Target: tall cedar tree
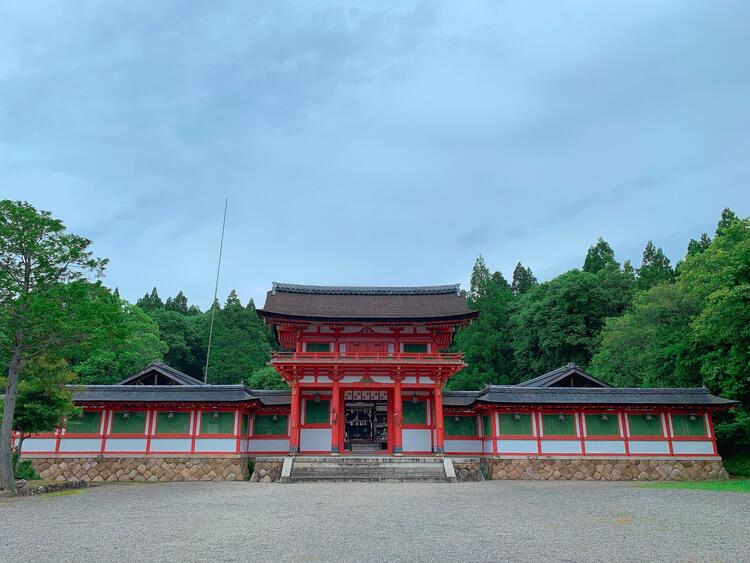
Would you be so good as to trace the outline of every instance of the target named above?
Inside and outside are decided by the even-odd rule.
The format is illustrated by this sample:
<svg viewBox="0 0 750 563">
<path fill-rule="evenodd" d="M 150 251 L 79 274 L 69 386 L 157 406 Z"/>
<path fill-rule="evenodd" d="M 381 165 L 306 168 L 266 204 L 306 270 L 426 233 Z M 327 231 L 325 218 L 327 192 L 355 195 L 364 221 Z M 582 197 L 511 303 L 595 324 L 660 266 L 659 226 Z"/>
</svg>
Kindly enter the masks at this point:
<svg viewBox="0 0 750 563">
<path fill-rule="evenodd" d="M 95 258 L 88 249 L 92 241 L 66 232 L 63 222 L 53 218 L 48 211 L 39 211 L 27 202 L 1 200 L 0 205 L 0 306 L 8 327 L 1 345 L 9 356 L 2 425 L 0 432 L 0 488 L 15 490 L 11 457 L 11 435 L 15 410 L 19 389 L 19 376 L 25 364 L 51 347 L 79 336 L 86 328 L 75 323 L 76 310 L 64 310 L 63 294 L 59 285 L 82 279 L 88 275 L 102 276 L 107 261 Z"/>
<path fill-rule="evenodd" d="M 600 237 L 595 244 L 588 249 L 584 262 L 583 271 L 595 274 L 607 266 L 616 263 L 614 251 L 604 239 Z"/>
<path fill-rule="evenodd" d="M 669 260 L 663 252 L 661 248 L 656 248 L 650 239 L 647 243 L 642 256 L 642 263 L 638 271 L 638 290 L 646 290 L 660 283 L 673 281 L 674 277 L 674 271 Z"/>
<path fill-rule="evenodd" d="M 514 269 L 511 286 L 513 291 L 516 295 L 518 295 L 525 293 L 538 283 L 530 268 L 523 266 L 519 261 Z"/>
</svg>

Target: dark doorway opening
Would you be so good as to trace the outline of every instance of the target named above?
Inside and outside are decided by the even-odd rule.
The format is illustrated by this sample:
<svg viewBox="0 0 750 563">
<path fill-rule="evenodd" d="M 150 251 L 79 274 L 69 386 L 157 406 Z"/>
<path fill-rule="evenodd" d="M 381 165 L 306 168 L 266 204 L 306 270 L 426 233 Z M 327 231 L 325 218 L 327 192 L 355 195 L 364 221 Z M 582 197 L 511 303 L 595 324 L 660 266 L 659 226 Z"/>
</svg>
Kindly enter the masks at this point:
<svg viewBox="0 0 750 563">
<path fill-rule="evenodd" d="M 354 453 L 359 452 L 376 452 L 388 449 L 387 415 L 387 401 L 346 401 L 344 408 L 345 421 L 344 450 Z"/>
</svg>

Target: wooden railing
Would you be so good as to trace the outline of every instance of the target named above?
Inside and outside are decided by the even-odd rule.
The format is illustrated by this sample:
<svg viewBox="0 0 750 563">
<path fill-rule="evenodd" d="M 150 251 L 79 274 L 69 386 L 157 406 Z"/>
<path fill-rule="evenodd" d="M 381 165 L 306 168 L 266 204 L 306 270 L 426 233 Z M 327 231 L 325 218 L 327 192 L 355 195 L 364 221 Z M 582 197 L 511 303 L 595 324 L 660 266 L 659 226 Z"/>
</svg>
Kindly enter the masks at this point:
<svg viewBox="0 0 750 563">
<path fill-rule="evenodd" d="M 457 363 L 463 361 L 463 354 L 454 352 L 440 353 L 390 353 L 328 352 L 281 352 L 273 352 L 271 361 L 275 363 L 296 362 L 315 362 L 326 363 L 330 362 L 355 363 L 393 363 L 397 362 L 412 363 Z"/>
</svg>

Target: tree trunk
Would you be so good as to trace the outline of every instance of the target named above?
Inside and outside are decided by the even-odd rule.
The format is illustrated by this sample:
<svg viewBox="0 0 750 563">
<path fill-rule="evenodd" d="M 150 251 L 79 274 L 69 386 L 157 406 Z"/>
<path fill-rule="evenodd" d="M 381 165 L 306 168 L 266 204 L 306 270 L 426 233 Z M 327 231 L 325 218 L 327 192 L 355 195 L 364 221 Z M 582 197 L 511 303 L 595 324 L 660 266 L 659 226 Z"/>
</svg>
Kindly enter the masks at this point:
<svg viewBox="0 0 750 563">
<path fill-rule="evenodd" d="M 16 338 L 16 345 L 13 350 L 9 367 L 4 403 L 2 426 L 0 430 L 0 490 L 16 491 L 12 460 L 11 438 L 13 429 L 13 419 L 18 393 L 18 382 L 21 363 L 21 338 Z"/>
</svg>

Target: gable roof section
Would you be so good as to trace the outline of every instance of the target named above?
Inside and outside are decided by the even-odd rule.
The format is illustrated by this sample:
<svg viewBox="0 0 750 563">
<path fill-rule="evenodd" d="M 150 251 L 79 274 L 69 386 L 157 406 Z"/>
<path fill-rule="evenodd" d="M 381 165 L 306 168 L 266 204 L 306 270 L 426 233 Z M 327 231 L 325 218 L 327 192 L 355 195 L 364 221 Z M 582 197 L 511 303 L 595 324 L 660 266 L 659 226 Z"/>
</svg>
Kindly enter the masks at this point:
<svg viewBox="0 0 750 563">
<path fill-rule="evenodd" d="M 519 383 L 517 387 L 530 387 L 543 388 L 547 387 L 600 388 L 612 388 L 612 386 L 588 374 L 581 369 L 574 363 L 569 364 L 545 373 L 532 379 Z M 571 384 L 566 385 L 564 381 L 568 379 Z M 582 382 L 583 385 L 577 384 Z"/>
<path fill-rule="evenodd" d="M 208 385 L 202 381 L 192 377 L 176 369 L 159 362 L 153 362 L 137 373 L 119 382 L 117 385 L 143 385 L 142 381 L 151 376 L 154 372 L 173 382 L 174 385 L 196 385 L 203 386 Z"/>
<path fill-rule="evenodd" d="M 388 287 L 322 286 L 275 283 L 267 294 L 265 306 L 257 311 L 260 316 L 268 319 L 281 318 L 295 318 L 307 320 L 409 321 L 458 320 L 475 318 L 479 313 L 469 308 L 458 284 L 437 286 Z"/>
<path fill-rule="evenodd" d="M 237 402 L 248 401 L 256 399 L 244 385 L 203 385 L 105 385 L 69 386 L 73 392 L 74 400 L 78 402 L 95 403 L 119 402 L 123 403 L 172 402 Z"/>
</svg>

